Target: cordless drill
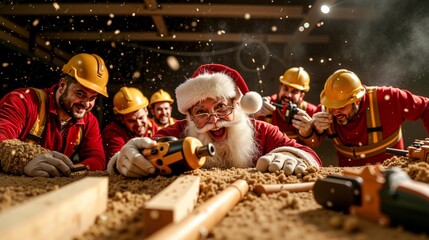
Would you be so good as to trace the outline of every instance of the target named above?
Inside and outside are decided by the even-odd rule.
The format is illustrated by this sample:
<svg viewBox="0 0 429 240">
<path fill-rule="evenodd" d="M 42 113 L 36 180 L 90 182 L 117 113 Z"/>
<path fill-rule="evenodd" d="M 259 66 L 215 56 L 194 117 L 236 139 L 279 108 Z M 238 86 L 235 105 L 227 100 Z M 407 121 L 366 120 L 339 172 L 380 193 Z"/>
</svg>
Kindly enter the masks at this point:
<svg viewBox="0 0 429 240">
<path fill-rule="evenodd" d="M 200 140 L 193 137 L 185 137 L 185 139 L 164 141 L 166 140 L 164 139 L 157 140 L 157 144 L 154 148 L 144 149 L 142 154 L 157 168 L 157 172 L 162 175 L 177 174 L 185 171 L 197 169 L 203 166 L 205 162 L 206 156 L 214 156 L 215 152 L 215 148 L 213 144 L 203 145 Z"/>
</svg>

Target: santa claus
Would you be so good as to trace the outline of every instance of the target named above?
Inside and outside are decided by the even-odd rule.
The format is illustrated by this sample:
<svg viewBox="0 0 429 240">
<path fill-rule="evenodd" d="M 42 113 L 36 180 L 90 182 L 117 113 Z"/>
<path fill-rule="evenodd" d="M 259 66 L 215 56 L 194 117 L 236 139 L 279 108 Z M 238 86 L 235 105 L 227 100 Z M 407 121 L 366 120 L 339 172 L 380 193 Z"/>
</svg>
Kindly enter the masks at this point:
<svg viewBox="0 0 429 240">
<path fill-rule="evenodd" d="M 271 171 L 284 170 L 287 175 L 303 173 L 307 167 L 312 166 L 319 168 L 321 164 L 321 160 L 311 148 L 300 144 L 283 133 L 277 127 L 265 122 L 250 118 L 248 114 L 256 113 L 262 106 L 261 96 L 255 92 L 250 92 L 242 76 L 235 70 L 220 64 L 207 64 L 199 67 L 191 77 L 176 88 L 176 96 L 178 109 L 186 118 L 158 131 L 154 138 L 172 136 L 181 139 L 189 136 L 197 138 L 204 144 L 213 144 L 216 149 L 216 155 L 206 157 L 203 167 L 208 168 L 214 167 L 225 168 L 236 167 L 240 168 L 255 167 L 260 171 Z M 149 175 L 155 172 L 155 168 L 141 153 L 143 149 L 153 148 L 157 142 L 149 138 L 134 138 L 124 145 L 120 152 L 116 153 L 109 162 L 108 167 L 109 172 L 116 172 L 129 177 L 140 177 Z"/>
</svg>

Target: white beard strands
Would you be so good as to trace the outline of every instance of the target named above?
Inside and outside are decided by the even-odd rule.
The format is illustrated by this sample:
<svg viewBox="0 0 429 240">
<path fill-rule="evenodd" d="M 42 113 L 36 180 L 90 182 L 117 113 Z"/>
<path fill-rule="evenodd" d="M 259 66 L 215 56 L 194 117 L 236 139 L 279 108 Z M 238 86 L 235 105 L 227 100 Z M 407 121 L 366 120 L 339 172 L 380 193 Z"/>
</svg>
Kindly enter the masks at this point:
<svg viewBox="0 0 429 240">
<path fill-rule="evenodd" d="M 200 129 L 198 129 L 188 116 L 188 125 L 185 131 L 186 135 L 198 138 L 204 145 L 211 143 L 215 145 L 216 153 L 214 157 L 206 157 L 204 168 L 218 167 L 221 168 L 229 168 L 233 167 L 242 168 L 252 167 L 253 165 L 252 160 L 258 152 L 258 147 L 254 139 L 254 129 L 247 115 L 240 109 L 235 109 L 234 116 L 235 121 L 228 122 L 226 121 L 218 121 L 217 125 L 209 124 Z M 218 128 L 219 126 L 226 127 L 228 136 L 226 140 L 213 142 L 210 136 L 207 132 L 212 129 Z"/>
</svg>

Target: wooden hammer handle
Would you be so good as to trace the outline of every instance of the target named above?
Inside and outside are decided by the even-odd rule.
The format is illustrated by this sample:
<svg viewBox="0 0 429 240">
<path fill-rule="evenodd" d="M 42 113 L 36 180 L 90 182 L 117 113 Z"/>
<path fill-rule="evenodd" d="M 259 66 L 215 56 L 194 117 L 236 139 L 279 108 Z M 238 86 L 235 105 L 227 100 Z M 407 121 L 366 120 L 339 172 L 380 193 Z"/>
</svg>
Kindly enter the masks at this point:
<svg viewBox="0 0 429 240">
<path fill-rule="evenodd" d="M 315 183 L 316 182 L 307 182 L 303 183 L 299 183 L 281 184 L 270 184 L 256 185 L 254 188 L 254 192 L 258 193 L 259 194 L 266 193 L 264 194 L 274 193 L 287 190 L 287 191 L 291 192 L 295 192 L 308 191 L 312 189 Z"/>
</svg>

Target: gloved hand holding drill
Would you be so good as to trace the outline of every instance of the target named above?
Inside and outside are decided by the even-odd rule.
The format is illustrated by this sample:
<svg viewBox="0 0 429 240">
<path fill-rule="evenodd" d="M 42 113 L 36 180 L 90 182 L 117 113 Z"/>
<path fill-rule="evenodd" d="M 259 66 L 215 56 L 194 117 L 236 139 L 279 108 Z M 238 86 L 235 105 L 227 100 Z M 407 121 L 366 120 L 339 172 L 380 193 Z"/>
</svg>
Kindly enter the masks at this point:
<svg viewBox="0 0 429 240">
<path fill-rule="evenodd" d="M 156 146 L 157 142 L 147 137 L 141 138 L 134 138 L 127 142 L 122 148 L 120 152 L 115 153 L 113 157 L 109 160 L 108 164 L 107 169 L 109 173 L 114 173 L 115 169 L 124 176 L 137 178 L 149 175 L 155 173 L 155 167 L 142 155 L 141 150 L 147 148 L 152 148 Z"/>
<path fill-rule="evenodd" d="M 115 169 L 124 176 L 137 178 L 147 176 L 151 174 L 157 173 L 166 175 L 171 174 L 180 173 L 184 171 L 200 168 L 205 163 L 205 156 L 213 156 L 215 153 L 215 147 L 211 144 L 203 146 L 201 142 L 197 139 L 192 137 L 187 137 L 183 139 L 167 141 L 163 138 L 156 141 L 146 137 L 141 138 L 134 138 L 129 141 L 122 147 L 121 151 L 115 154 L 109 161 L 107 169 L 109 173 L 114 173 Z"/>
</svg>

